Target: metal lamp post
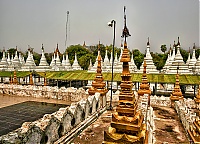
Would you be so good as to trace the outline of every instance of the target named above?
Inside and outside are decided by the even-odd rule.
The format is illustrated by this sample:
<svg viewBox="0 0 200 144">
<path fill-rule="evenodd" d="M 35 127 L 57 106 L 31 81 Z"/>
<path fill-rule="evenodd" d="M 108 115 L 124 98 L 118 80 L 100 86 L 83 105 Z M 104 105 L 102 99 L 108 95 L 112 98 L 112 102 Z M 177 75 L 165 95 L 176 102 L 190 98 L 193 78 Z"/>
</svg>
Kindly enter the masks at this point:
<svg viewBox="0 0 200 144">
<path fill-rule="evenodd" d="M 112 21 L 108 23 L 108 26 L 115 28 L 114 29 L 113 41 L 112 54 L 112 70 L 111 83 L 111 93 L 110 102 L 110 106 L 109 108 L 111 111 L 112 107 L 112 95 L 113 91 L 112 93 L 113 89 L 113 86 L 112 88 L 113 84 L 113 73 L 114 59 L 114 52 L 115 38 L 115 32 L 116 22 L 117 21 L 113 20 Z"/>
</svg>

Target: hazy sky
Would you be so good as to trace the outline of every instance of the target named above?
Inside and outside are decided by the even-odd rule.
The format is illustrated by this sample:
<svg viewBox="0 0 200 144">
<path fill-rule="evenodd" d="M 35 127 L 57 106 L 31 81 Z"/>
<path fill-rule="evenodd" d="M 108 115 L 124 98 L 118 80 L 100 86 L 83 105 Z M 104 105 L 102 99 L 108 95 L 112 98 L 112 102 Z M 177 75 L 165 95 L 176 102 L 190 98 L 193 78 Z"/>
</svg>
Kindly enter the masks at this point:
<svg viewBox="0 0 200 144">
<path fill-rule="evenodd" d="M 121 39 L 121 35 L 123 27 L 123 6 L 126 6 L 127 22 L 127 26 L 131 35 L 128 39 L 128 46 L 131 50 L 137 48 L 143 52 L 146 48 L 147 37 L 150 37 L 151 51 L 160 53 L 160 44 L 166 44 L 169 48 L 169 44 L 173 44 L 173 41 L 180 37 L 181 46 L 185 49 L 192 47 L 194 42 L 199 47 L 199 0 L 0 0 L 0 49 L 18 46 L 19 50 L 26 51 L 29 45 L 34 48 L 34 51 L 41 52 L 41 44 L 43 43 L 46 52 L 51 52 L 55 49 L 57 42 L 59 45 L 60 52 L 64 52 L 65 48 L 66 20 L 66 12 L 69 11 L 68 40 L 67 45 L 76 44 L 81 44 L 82 46 L 84 40 L 87 46 L 97 44 L 99 40 L 106 45 L 112 44 L 113 36 L 113 28 L 107 26 L 107 23 L 113 19 L 116 19 L 116 46 L 120 47 Z"/>
</svg>

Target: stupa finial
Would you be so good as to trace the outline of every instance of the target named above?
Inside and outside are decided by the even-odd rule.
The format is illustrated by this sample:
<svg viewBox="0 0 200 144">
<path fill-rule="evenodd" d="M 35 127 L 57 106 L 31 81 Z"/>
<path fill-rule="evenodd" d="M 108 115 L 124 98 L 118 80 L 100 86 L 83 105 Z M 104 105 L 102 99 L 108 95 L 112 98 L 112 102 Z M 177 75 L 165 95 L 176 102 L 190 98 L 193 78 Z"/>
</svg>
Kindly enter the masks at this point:
<svg viewBox="0 0 200 144">
<path fill-rule="evenodd" d="M 124 43 L 126 42 L 126 37 L 127 37 L 131 36 L 128 29 L 126 25 L 126 17 L 125 10 L 126 12 L 126 7 L 124 5 L 124 28 L 122 34 L 122 36 L 120 37 L 125 38 L 125 42 Z"/>
<path fill-rule="evenodd" d="M 150 45 L 149 38 L 148 36 L 147 42 L 147 46 L 149 46 Z"/>
</svg>

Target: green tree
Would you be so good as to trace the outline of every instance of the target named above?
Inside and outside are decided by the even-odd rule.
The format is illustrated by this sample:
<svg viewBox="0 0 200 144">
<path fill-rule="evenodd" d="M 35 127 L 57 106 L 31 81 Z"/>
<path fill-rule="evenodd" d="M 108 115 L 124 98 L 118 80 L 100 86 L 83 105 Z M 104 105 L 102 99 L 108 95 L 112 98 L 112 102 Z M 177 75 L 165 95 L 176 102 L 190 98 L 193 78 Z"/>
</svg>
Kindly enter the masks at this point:
<svg viewBox="0 0 200 144">
<path fill-rule="evenodd" d="M 92 55 L 91 51 L 90 51 L 84 47 L 80 45 L 72 45 L 70 46 L 66 49 L 67 54 L 68 52 L 68 57 L 71 64 L 73 64 L 75 57 L 75 52 L 77 55 L 77 60 L 78 60 L 80 65 L 83 69 L 87 69 L 87 63 L 85 64 L 81 62 L 80 61 L 80 57 L 81 59 L 82 62 L 85 57 L 85 61 L 87 61 L 88 57 L 89 56 L 85 56 L 85 55 L 89 54 Z M 83 55 L 84 57 L 82 58 L 81 58 Z M 88 65 L 89 67 L 89 64 Z"/>
<path fill-rule="evenodd" d="M 165 53 L 167 50 L 167 48 L 165 44 L 162 44 L 161 46 L 161 50 L 165 55 Z"/>
<path fill-rule="evenodd" d="M 164 66 L 167 59 L 167 54 L 163 54 L 155 53 L 155 55 L 152 51 L 151 54 L 153 59 L 154 65 L 155 65 L 157 70 L 161 70 Z"/>
<path fill-rule="evenodd" d="M 141 64 L 142 65 L 144 58 L 144 54 L 142 53 L 137 49 L 133 50 L 132 54 L 133 52 L 134 61 L 138 69 L 140 69 Z"/>
<path fill-rule="evenodd" d="M 188 58 L 188 52 L 185 50 L 181 48 L 180 51 L 181 54 L 183 58 L 183 62 L 184 60 L 185 64 Z"/>
</svg>

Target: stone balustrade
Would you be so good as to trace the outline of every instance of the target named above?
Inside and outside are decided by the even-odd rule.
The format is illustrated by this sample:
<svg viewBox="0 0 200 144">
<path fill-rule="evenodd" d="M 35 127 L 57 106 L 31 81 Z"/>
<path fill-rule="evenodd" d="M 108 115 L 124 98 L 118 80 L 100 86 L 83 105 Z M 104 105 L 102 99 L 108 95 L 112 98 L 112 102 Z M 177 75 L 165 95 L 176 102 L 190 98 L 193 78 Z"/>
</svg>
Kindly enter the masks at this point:
<svg viewBox="0 0 200 144">
<path fill-rule="evenodd" d="M 59 88 L 56 86 L 53 87 L 49 86 L 43 86 L 27 85 L 23 85 L 5 84 L 0 84 L 0 94 L 15 95 L 20 96 L 24 96 L 40 98 L 47 98 L 69 101 L 75 101 L 73 102 L 79 101 L 83 98 L 87 98 L 89 95 L 83 88 L 79 88 L 79 89 L 72 87 L 67 88 L 63 87 Z"/>
<path fill-rule="evenodd" d="M 183 101 L 176 101 L 175 104 L 175 109 L 183 125 L 185 130 L 187 131 L 188 130 L 190 125 L 194 122 L 195 118 L 197 117 L 195 111 L 195 106 L 196 108 L 194 100 L 190 99 L 185 99 L 185 97 Z"/>
<path fill-rule="evenodd" d="M 85 120 L 86 121 L 101 108 L 100 103 L 100 94 L 96 92 L 94 96 L 89 96 L 87 99 L 83 99 L 78 102 L 74 103 L 72 103 L 69 107 L 61 108 L 57 111 L 51 114 L 46 114 L 40 119 L 33 122 L 27 122 L 23 123 L 21 127 L 14 131 L 0 137 L 0 143 L 7 143 L 11 144 L 22 143 L 30 144 L 34 143 L 35 144 L 44 143 L 51 144 L 55 142 L 57 140 L 64 135 L 68 133 L 79 124 Z"/>
<path fill-rule="evenodd" d="M 150 103 L 151 105 L 164 106 L 170 107 L 171 106 L 171 102 L 169 97 L 159 96 L 155 96 L 157 95 L 153 96 L 150 96 Z"/>
</svg>

